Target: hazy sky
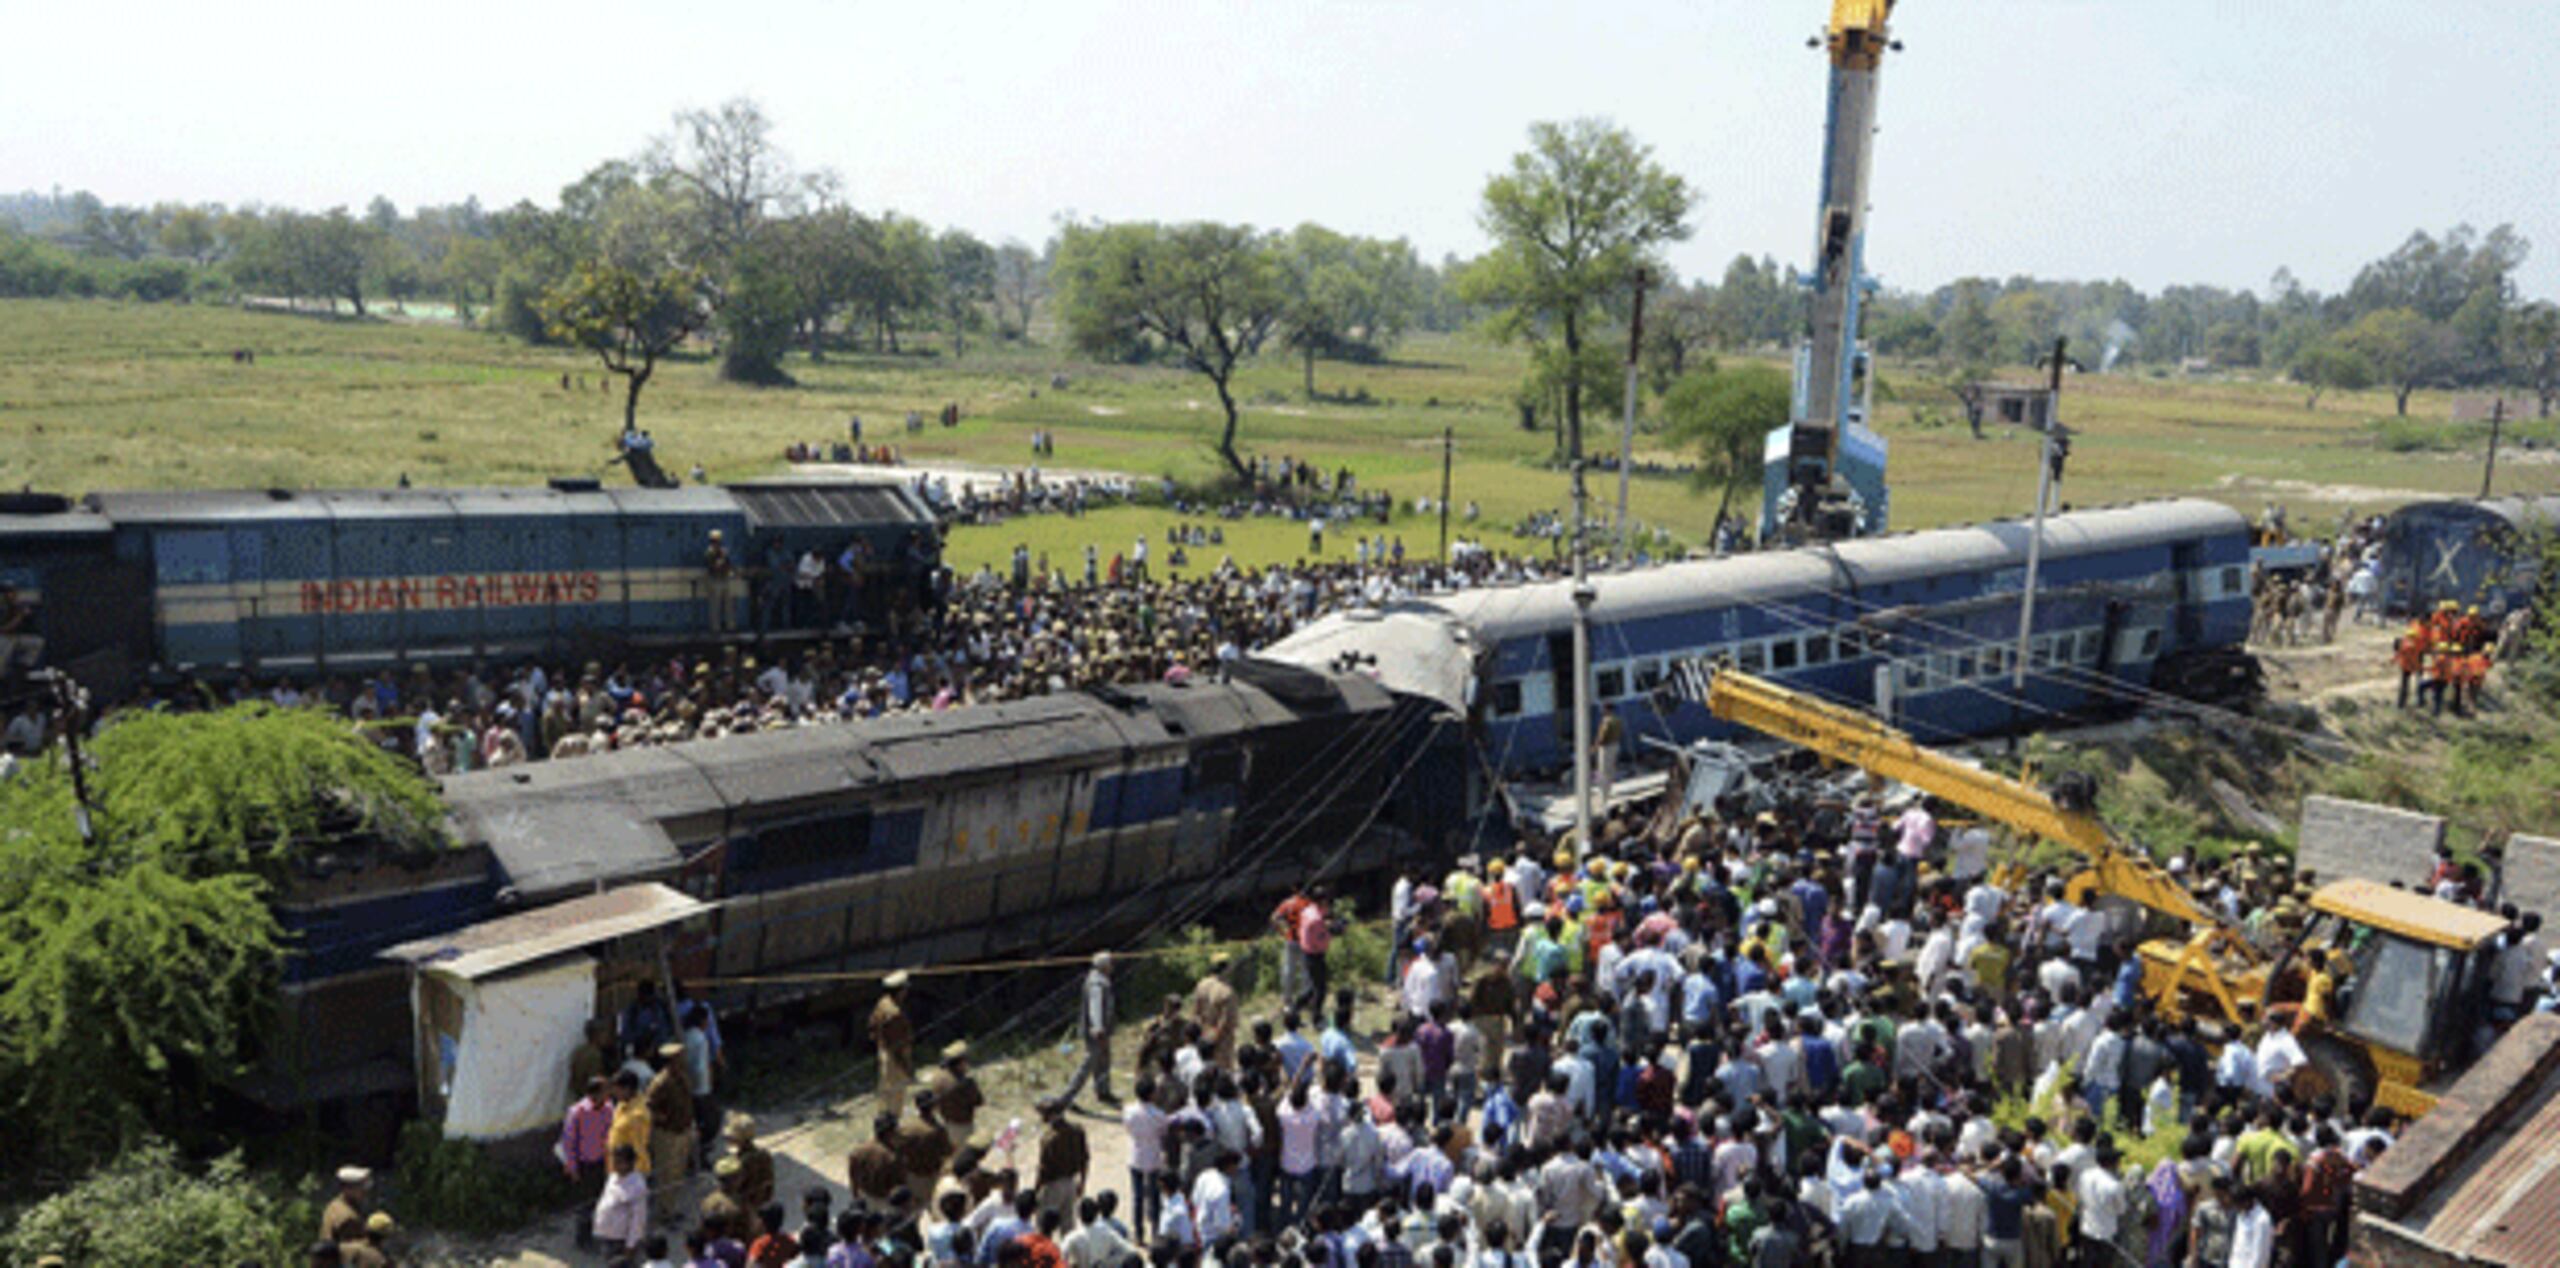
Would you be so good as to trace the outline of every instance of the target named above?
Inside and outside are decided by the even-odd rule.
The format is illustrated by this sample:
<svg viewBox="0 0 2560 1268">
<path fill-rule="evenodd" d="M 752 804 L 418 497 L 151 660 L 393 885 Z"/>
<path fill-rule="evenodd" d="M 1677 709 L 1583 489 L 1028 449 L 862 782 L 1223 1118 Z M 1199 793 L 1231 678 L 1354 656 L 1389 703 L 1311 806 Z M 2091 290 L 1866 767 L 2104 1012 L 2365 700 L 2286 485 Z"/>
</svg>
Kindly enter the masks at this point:
<svg viewBox="0 0 2560 1268">
<path fill-rule="evenodd" d="M 856 203 L 1037 244 L 1055 216 L 1225 219 L 1409 236 L 1427 256 L 1481 249 L 1476 196 L 1536 120 L 1600 114 L 1626 125 L 1705 194 L 1676 266 L 1708 275 L 1745 250 L 1797 264 L 1810 250 L 1824 86 L 1823 61 L 1802 43 L 1826 16 L 1824 0 L 1610 0 L 1604 3 L 1049 0 L 713 4 L 49 4 L 8 0 L 9 70 L 0 76 L 0 189 L 89 188 L 106 198 L 339 203 L 545 200 L 599 159 L 633 152 L 678 109 L 746 93 L 762 102 L 795 162 L 841 170 Z M 2327 291 L 2416 228 L 2512 221 L 2539 246 L 2522 279 L 2529 294 L 2560 295 L 2560 75 L 2548 70 L 2551 4 L 2530 0 L 1905 0 L 1894 27 L 1909 46 L 1885 70 L 1868 261 L 1889 286 L 1926 287 L 1970 273 L 2124 278 L 2147 288 L 2188 280 L 2260 288 L 2278 264 Z"/>
</svg>

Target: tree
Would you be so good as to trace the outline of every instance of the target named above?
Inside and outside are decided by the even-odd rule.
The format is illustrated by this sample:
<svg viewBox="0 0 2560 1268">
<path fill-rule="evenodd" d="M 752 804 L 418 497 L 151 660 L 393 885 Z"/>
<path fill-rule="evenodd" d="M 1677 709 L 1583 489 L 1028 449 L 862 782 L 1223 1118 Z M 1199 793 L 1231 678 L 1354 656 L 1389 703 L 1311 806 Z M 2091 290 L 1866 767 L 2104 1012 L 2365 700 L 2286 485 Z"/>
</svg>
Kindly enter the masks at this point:
<svg viewBox="0 0 2560 1268">
<path fill-rule="evenodd" d="M 793 184 L 789 162 L 772 140 L 772 124 L 754 100 L 740 96 L 709 110 L 686 110 L 675 115 L 675 136 L 658 139 L 643 162 L 644 169 L 676 191 L 686 222 L 687 254 L 699 267 L 712 268 L 744 245 L 769 208 L 789 195 Z"/>
<path fill-rule="evenodd" d="M 1375 356 L 1400 337 L 1415 310 L 1417 261 L 1409 244 L 1354 237 L 1308 223 L 1275 242 L 1274 249 L 1289 301 L 1282 322 L 1285 343 L 1303 359 L 1305 395 L 1311 399 L 1316 395 L 1314 365 L 1318 357 Z"/>
<path fill-rule="evenodd" d="M 211 261 L 217 242 L 214 214 L 203 208 L 179 206 L 168 208 L 162 219 L 158 240 L 162 249 L 172 255 L 203 265 Z"/>
<path fill-rule="evenodd" d="M 673 245 L 682 238 L 678 208 L 660 191 L 625 179 L 607 183 L 592 206 L 564 197 L 562 216 L 547 219 L 548 230 L 527 228 L 533 239 L 565 254 L 565 273 L 545 286 L 534 305 L 551 336 L 595 353 L 607 371 L 625 377 L 624 433 L 636 432 L 636 403 L 659 363 L 712 318 L 699 267 L 680 259 Z M 580 208 L 578 221 L 564 221 L 573 205 Z"/>
<path fill-rule="evenodd" d="M 636 432 L 636 403 L 660 360 L 675 350 L 709 316 L 693 269 L 637 267 L 605 258 L 583 261 L 570 277 L 544 291 L 539 305 L 554 337 L 596 353 L 606 370 L 626 378 L 623 433 Z"/>
<path fill-rule="evenodd" d="M 1768 432 L 1789 422 L 1793 389 L 1785 372 L 1763 364 L 1744 364 L 1723 370 L 1686 376 L 1672 386 L 1663 403 L 1667 438 L 1677 444 L 1695 446 L 1700 460 L 1695 479 L 1700 488 L 1718 492 L 1717 520 L 1723 520 L 1736 490 L 1757 487 L 1762 477 L 1762 460 Z"/>
<path fill-rule="evenodd" d="M 1986 364 L 1995 354 L 2000 336 L 1990 314 L 1986 282 L 1969 278 L 1956 282 L 1952 307 L 1937 331 L 1940 355 L 1959 365 L 1972 366 Z"/>
<path fill-rule="evenodd" d="M 343 848 L 342 839 L 380 841 L 384 849 L 428 851 L 443 845 L 442 811 L 424 778 L 322 711 L 279 710 L 259 703 L 210 713 L 130 713 L 106 726 L 87 747 L 87 787 L 97 842 L 82 839 L 69 767 L 57 745 L 0 788 L 0 969 L 0 1109 L 26 1133 L 1 1167 L 40 1167 L 60 1175 L 136 1142 L 145 1131 L 201 1134 L 209 1084 L 245 1069 L 268 1022 L 287 939 L 266 904 L 272 889 L 312 847 Z"/>
<path fill-rule="evenodd" d="M 304 1244 L 283 1234 L 280 1204 L 259 1185 L 236 1152 L 214 1160 L 201 1175 L 193 1174 L 172 1146 L 156 1139 L 140 1142 L 73 1186 L 28 1209 L 0 1241 L 0 1258 L 31 1265 L 52 1254 L 82 1264 L 214 1264 L 244 1262 L 284 1263 L 299 1256 Z"/>
<path fill-rule="evenodd" d="M 1285 311 L 1287 297 L 1268 238 L 1247 226 L 1197 222 L 1174 225 L 1143 223 L 1067 226 L 1061 235 L 1054 274 L 1065 326 L 1076 345 L 1090 353 L 1108 356 L 1134 346 L 1160 348 L 1212 382 L 1225 418 L 1216 450 L 1240 482 L 1250 482 L 1250 472 L 1235 446 L 1240 414 L 1230 386 L 1239 361 L 1259 350 Z"/>
<path fill-rule="evenodd" d="M 911 315 L 931 313 L 935 298 L 936 272 L 933 235 L 921 222 L 887 211 L 882 216 L 860 220 L 853 295 L 854 306 L 868 319 L 874 331 L 874 347 L 896 353 L 899 324 Z"/>
<path fill-rule="evenodd" d="M 2437 382 L 2447 372 L 2453 357 L 2452 341 L 2442 326 L 2407 308 L 2389 308 L 2366 313 L 2337 337 L 2340 345 L 2362 357 L 2371 365 L 2377 381 L 2390 386 L 2395 395 L 2396 412 L 2405 418 L 2409 398 L 2417 388 Z"/>
<path fill-rule="evenodd" d="M 2560 398 L 2560 306 L 2548 301 L 2538 301 L 2521 308 L 2509 324 L 2510 361 L 2537 396 L 2539 416 L 2551 417 L 2555 398 Z"/>
<path fill-rule="evenodd" d="M 2328 390 L 2356 391 L 2372 386 L 2375 369 L 2366 357 L 2338 340 L 2322 339 L 2305 346 L 2295 355 L 2287 372 L 2291 380 L 2309 388 L 2305 410 L 2315 410 L 2320 396 Z"/>
<path fill-rule="evenodd" d="M 1478 220 L 1496 246 L 1466 272 L 1463 288 L 1470 298 L 1496 307 L 1491 332 L 1505 341 L 1560 342 L 1565 373 L 1559 449 L 1580 456 L 1583 400 L 1589 386 L 1582 351 L 1606 303 L 1627 294 L 1638 270 L 1650 265 L 1661 275 L 1655 248 L 1689 236 L 1686 219 L 1695 197 L 1684 181 L 1652 160 L 1651 151 L 1622 129 L 1588 118 L 1565 123 L 1537 123 L 1530 130 L 1531 146 L 1485 184 Z"/>
<path fill-rule="evenodd" d="M 999 332 L 1004 338 L 1027 340 L 1037 307 L 1048 294 L 1048 263 L 1022 242 L 1008 241 L 996 250 L 995 285 Z"/>
<path fill-rule="evenodd" d="M 828 205 L 775 226 L 793 283 L 804 344 L 811 361 L 822 360 L 826 330 L 838 309 L 859 298 L 867 231 L 858 215 L 845 205 Z"/>
<path fill-rule="evenodd" d="M 780 222 L 767 222 L 732 253 L 716 321 L 719 330 L 720 376 L 724 381 L 762 386 L 782 386 L 794 382 L 780 364 L 802 316 L 801 296 L 783 255 L 785 245 Z"/>
<path fill-rule="evenodd" d="M 941 300 L 942 318 L 951 336 L 955 359 L 965 354 L 965 335 L 984 326 L 984 306 L 995 299 L 996 253 L 981 240 L 961 229 L 947 229 L 935 242 L 936 289 Z"/>
<path fill-rule="evenodd" d="M 1990 304 L 1987 315 L 1997 332 L 1998 342 L 1994 357 L 2001 362 L 2031 364 L 2050 349 L 2059 326 L 2059 313 L 2052 299 L 2040 289 L 2028 287 L 2009 291 Z"/>
<path fill-rule="evenodd" d="M 466 326 L 473 322 L 475 301 L 485 308 L 494 306 L 496 289 L 505 261 L 498 244 L 489 238 L 463 236 L 452 238 L 438 267 L 438 276 L 456 306 L 458 316 Z"/>
<path fill-rule="evenodd" d="M 1694 368 L 1712 371 L 1715 362 L 1706 352 L 1716 336 L 1715 291 L 1696 282 L 1684 286 L 1675 282 L 1647 301 L 1641 362 L 1649 386 L 1660 395 Z"/>
</svg>

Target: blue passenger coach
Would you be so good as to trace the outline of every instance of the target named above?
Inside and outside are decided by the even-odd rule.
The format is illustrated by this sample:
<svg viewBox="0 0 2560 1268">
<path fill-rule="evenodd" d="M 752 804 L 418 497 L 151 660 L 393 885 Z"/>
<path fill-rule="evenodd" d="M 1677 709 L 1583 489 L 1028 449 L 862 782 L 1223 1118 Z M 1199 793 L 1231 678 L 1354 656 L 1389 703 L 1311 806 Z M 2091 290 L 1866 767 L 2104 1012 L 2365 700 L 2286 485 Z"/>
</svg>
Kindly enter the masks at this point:
<svg viewBox="0 0 2560 1268">
<path fill-rule="evenodd" d="M 1829 699 L 1868 708 L 1929 742 L 1997 732 L 2071 716 L 2122 710 L 2152 688 L 2160 666 L 2182 656 L 2240 647 L 2248 630 L 2248 528 L 2241 514 L 2208 500 L 2168 500 L 2049 516 L 2023 690 L 2011 686 L 2030 531 L 2023 521 L 2004 521 L 1652 568 L 1594 578 L 1593 693 L 1631 737 L 1683 742 L 1729 732 L 1676 688 L 1682 665 L 1730 664 Z M 1423 601 L 1462 624 L 1481 653 L 1475 704 L 1486 753 L 1505 774 L 1553 769 L 1570 760 L 1572 599 L 1569 581 L 1469 591 Z"/>
</svg>

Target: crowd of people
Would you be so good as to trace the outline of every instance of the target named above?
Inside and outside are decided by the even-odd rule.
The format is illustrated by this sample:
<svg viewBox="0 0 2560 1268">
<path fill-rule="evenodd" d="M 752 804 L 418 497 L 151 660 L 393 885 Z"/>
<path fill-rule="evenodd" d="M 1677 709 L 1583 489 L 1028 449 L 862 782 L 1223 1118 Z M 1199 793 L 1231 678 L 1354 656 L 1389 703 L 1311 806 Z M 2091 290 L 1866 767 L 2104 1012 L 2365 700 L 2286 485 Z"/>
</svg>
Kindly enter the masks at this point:
<svg viewBox="0 0 2560 1268">
<path fill-rule="evenodd" d="M 1362 544 L 1357 562 L 1328 561 L 1247 570 L 1228 561 L 1191 576 L 1151 567 L 1143 535 L 1127 553 L 1104 557 L 1088 546 L 1078 577 L 1022 552 L 1008 577 L 986 568 L 958 577 L 942 571 L 920 595 L 901 594 L 880 629 L 759 650 L 732 642 L 712 653 L 565 664 L 464 665 L 439 670 L 420 663 L 317 681 L 235 679 L 164 688 L 136 707 L 198 708 L 245 700 L 331 708 L 362 725 L 383 745 L 411 755 L 436 774 L 806 725 L 853 723 L 885 715 L 1004 701 L 1101 684 L 1188 680 L 1207 675 L 1326 613 L 1436 590 L 1544 578 L 1553 568 L 1480 550 L 1454 552 L 1450 564 L 1398 557 L 1385 538 Z M 29 695 L 0 728 L 7 749 L 24 754 L 42 748 L 59 725 L 49 701 Z M 1179 521 L 1169 535 L 1174 543 L 1211 541 L 1215 526 Z M 807 601 L 820 610 L 836 602 L 822 572 Z"/>
<path fill-rule="evenodd" d="M 1709 817 L 1626 810 L 1603 820 L 1592 850 L 1527 834 L 1514 854 L 1401 876 L 1389 896 L 1392 956 L 1385 983 L 1346 981 L 1335 895 L 1312 883 L 1270 914 L 1282 968 L 1266 1008 L 1250 1007 L 1219 959 L 1191 990 L 1160 999 L 1127 1060 L 1112 1056 L 1120 1012 L 1113 957 L 1095 956 L 1076 1009 L 1087 1055 L 1069 1084 L 1040 1102 L 1037 1143 L 987 1133 L 965 1043 L 918 1080 L 904 975 L 892 977 L 870 1024 L 882 1071 L 869 1136 L 845 1161 L 848 1209 L 835 1212 L 832 1185 L 787 1212 L 750 1144 L 718 1164 L 719 1187 L 694 1210 L 637 1218 L 655 1182 L 625 1180 L 648 1150 L 612 1162 L 595 1213 L 604 1253 L 655 1263 L 944 1268 L 1243 1268 L 1778 1268 L 1825 1264 L 1911 1268 L 2330 1268 L 2345 1257 L 2354 1179 L 2406 1126 L 2394 1113 L 2315 1079 L 2298 1031 L 2330 1016 L 2345 970 L 2317 959 L 2244 1029 L 2164 1015 L 2144 992 L 2130 934 L 2093 897 L 2071 902 L 2056 879 L 1996 872 L 1987 829 L 1943 829 L 1924 803 L 1861 795 Z M 2254 851 L 2170 869 L 2246 937 L 2272 947 L 2300 936 L 2311 877 Z M 2465 1019 L 2474 1048 L 2560 993 L 2535 915 L 2510 911 L 2482 1012 Z M 2480 903 L 2479 875 L 2441 852 L 2432 874 L 2405 883 L 2451 901 Z M 612 1130 L 650 1109 L 658 1075 L 623 1078 Z M 1098 1168 L 1095 1132 L 1120 1134 L 1127 1174 Z"/>
</svg>

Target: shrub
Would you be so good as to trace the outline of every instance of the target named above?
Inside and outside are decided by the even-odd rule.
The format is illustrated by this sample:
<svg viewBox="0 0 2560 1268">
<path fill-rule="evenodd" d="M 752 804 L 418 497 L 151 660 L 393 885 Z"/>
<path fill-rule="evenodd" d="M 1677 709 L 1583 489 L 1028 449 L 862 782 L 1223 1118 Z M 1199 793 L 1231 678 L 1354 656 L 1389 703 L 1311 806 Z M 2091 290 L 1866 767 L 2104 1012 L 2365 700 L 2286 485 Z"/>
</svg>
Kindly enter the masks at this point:
<svg viewBox="0 0 2560 1268">
<path fill-rule="evenodd" d="M 575 1198 L 564 1173 L 546 1164 L 503 1162 L 471 1142 L 446 1139 L 434 1123 L 413 1120 L 402 1128 L 395 1155 L 396 1193 L 401 1217 L 414 1224 L 485 1236 L 513 1230 L 567 1207 Z"/>
<path fill-rule="evenodd" d="M 297 1232 L 312 1225 L 299 1204 L 280 1200 L 251 1179 L 237 1154 L 220 1157 L 199 1174 L 189 1172 L 168 1143 L 149 1139 L 89 1175 L 74 1187 L 27 1210 L 0 1241 L 0 1259 L 26 1265 L 47 1254 L 60 1255 L 73 1265 L 114 1265 L 121 1268 L 226 1264 L 248 1261 L 285 1262 L 302 1248 Z"/>
</svg>

